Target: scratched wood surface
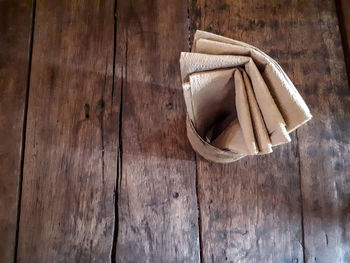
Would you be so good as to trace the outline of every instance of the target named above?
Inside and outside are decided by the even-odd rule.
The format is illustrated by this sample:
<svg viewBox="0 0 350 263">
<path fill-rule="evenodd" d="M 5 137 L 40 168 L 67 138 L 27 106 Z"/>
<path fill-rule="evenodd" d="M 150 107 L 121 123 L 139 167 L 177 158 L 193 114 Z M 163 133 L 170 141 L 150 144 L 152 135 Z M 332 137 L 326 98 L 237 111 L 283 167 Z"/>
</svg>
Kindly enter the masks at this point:
<svg viewBox="0 0 350 263">
<path fill-rule="evenodd" d="M 153 0 L 11 1 L 0 1 L 0 210 L 0 262 L 269 262 L 350 262 L 350 91 L 347 80 L 340 30 L 346 56 L 350 13 L 345 0 L 281 1 L 182 0 L 174 1 Z M 271 155 L 245 158 L 233 164 L 221 165 L 209 163 L 193 152 L 186 138 L 185 123 L 185 107 L 182 94 L 178 60 L 180 51 L 188 51 L 195 29 L 203 29 L 250 43 L 265 51 L 279 62 L 295 84 L 309 106 L 314 118 L 307 124 L 292 134 L 292 143 L 278 147 Z"/>
<path fill-rule="evenodd" d="M 18 216 L 18 203 L 20 191 L 20 183 L 23 131 L 25 116 L 28 71 L 29 67 L 32 11 L 32 1 L 9 1 L 0 1 L 0 235 L 1 239 L 0 250 L 0 262 L 8 263 L 14 261 L 16 245 L 17 220 Z"/>
<path fill-rule="evenodd" d="M 350 262 L 349 216 L 350 172 L 349 140 L 350 126 L 350 99 L 334 1 L 259 1 L 251 0 L 232 3 L 225 1 L 193 1 L 190 12 L 192 31 L 196 28 L 212 31 L 248 42 L 264 50 L 279 62 L 294 82 L 309 106 L 314 117 L 312 121 L 293 134 L 293 143 L 276 149 L 273 154 L 245 160 L 226 166 L 210 164 L 199 158 L 198 164 L 200 217 L 202 224 L 201 235 L 203 242 L 203 258 L 206 262 Z"/>
<path fill-rule="evenodd" d="M 188 49 L 186 1 L 177 1 L 146 0 L 142 1 L 118 1 L 117 13 L 116 86 L 122 90 L 121 137 L 121 166 L 118 183 L 118 205 L 119 217 L 116 253 L 116 262 L 199 262 L 198 220 L 195 183 L 196 169 L 193 152 L 186 139 L 185 124 L 185 107 L 183 99 L 178 61 L 180 51 Z"/>
<path fill-rule="evenodd" d="M 229 165 L 212 164 L 201 158 L 197 158 L 198 174 L 199 204 L 201 227 L 202 252 L 204 262 L 303 262 L 301 200 L 298 151 L 297 140 L 293 133 L 291 143 L 274 149 L 271 155 L 248 157 Z M 291 18 L 286 15 L 290 9 L 296 7 L 287 1 L 283 4 L 276 1 L 232 1 L 193 1 L 190 8 L 191 28 L 191 36 L 197 28 L 247 42 L 260 48 L 276 58 L 290 76 L 291 70 L 291 58 L 298 56 L 297 52 L 290 50 L 288 31 L 281 32 L 281 28 L 293 22 Z"/>
<path fill-rule="evenodd" d="M 18 262 L 109 262 L 112 248 L 114 224 L 114 190 L 117 176 L 118 124 L 119 101 L 117 92 L 113 92 L 114 12 L 114 1 L 58 1 L 37 1 L 35 22 L 28 109 L 22 195 L 17 257 Z"/>
<path fill-rule="evenodd" d="M 308 1 L 300 11 L 292 12 L 293 18 L 300 23 L 296 26 L 290 29 L 290 35 L 300 34 L 304 36 L 292 42 L 292 49 L 301 50 L 306 54 L 293 61 L 294 81 L 307 101 L 314 118 L 310 124 L 297 131 L 299 145 L 301 182 L 303 198 L 305 250 L 305 258 L 307 262 L 350 262 L 350 142 L 349 138 L 350 130 L 350 92 L 346 75 L 344 60 L 335 7 L 333 1 Z"/>
</svg>

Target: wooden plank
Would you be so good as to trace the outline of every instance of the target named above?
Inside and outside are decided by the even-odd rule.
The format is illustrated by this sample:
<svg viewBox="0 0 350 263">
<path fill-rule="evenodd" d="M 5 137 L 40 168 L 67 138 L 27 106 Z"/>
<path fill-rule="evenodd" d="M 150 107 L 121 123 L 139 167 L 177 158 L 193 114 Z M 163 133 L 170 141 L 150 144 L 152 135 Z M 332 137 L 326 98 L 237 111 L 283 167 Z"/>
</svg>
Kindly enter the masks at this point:
<svg viewBox="0 0 350 263">
<path fill-rule="evenodd" d="M 264 156 L 247 157 L 235 163 L 224 165 L 207 163 L 203 158 L 198 158 L 198 176 L 201 230 L 201 239 L 203 243 L 203 262 L 303 262 L 302 216 L 298 150 L 295 132 L 292 136 L 292 143 L 274 148 L 274 153 Z M 269 54 L 276 59 L 293 79 L 292 59 L 300 55 L 289 46 L 292 39 L 288 29 L 296 23 L 288 12 L 292 9 L 296 12 L 296 6 L 290 1 L 285 0 L 283 4 L 277 1 L 260 1 L 256 0 L 223 2 L 203 1 L 191 1 L 190 13 L 192 34 L 196 28 L 209 31 L 249 43 L 256 46 Z"/>
<path fill-rule="evenodd" d="M 18 207 L 22 152 L 22 139 L 25 111 L 29 62 L 30 41 L 31 37 L 32 5 L 32 1 L 6 1 L 0 1 L 0 109 L 0 212 L 0 234 L 1 238 L 0 247 L 0 261 L 5 263 L 14 262 L 15 251 Z"/>
<path fill-rule="evenodd" d="M 193 5 L 193 12 L 197 18 L 192 22 L 192 27 L 196 26 L 249 42 L 265 50 L 279 61 L 286 70 L 309 105 L 314 116 L 312 121 L 297 131 L 298 151 L 293 145 L 283 146 L 269 157 L 259 157 L 255 162 L 248 160 L 230 166 L 218 167 L 199 162 L 201 213 L 203 224 L 204 255 L 209 261 L 212 253 L 215 260 L 220 251 L 227 254 L 233 251 L 233 256 L 227 258 L 247 262 L 256 258 L 260 260 L 267 258 L 272 262 L 301 261 L 299 248 L 289 250 L 293 253 L 286 253 L 285 249 L 296 247 L 295 242 L 304 244 L 304 262 L 349 262 L 349 195 L 350 191 L 349 178 L 349 141 L 346 136 L 349 132 L 349 94 L 335 10 L 333 1 L 289 1 L 282 3 L 271 1 L 253 1 L 239 2 L 230 6 L 199 2 Z M 298 212 L 295 208 L 299 202 L 299 192 L 297 188 L 298 158 L 300 163 L 299 172 L 302 182 L 304 243 L 300 235 L 300 229 L 297 222 Z M 261 215 L 252 230 L 242 230 L 244 237 L 227 234 L 228 227 L 242 229 L 243 222 L 250 221 L 255 212 Z M 217 237 L 220 233 L 218 229 L 222 230 L 225 238 L 215 247 L 206 241 L 208 237 Z M 261 182 L 270 180 L 279 177 L 281 181 L 275 181 L 270 190 L 270 196 L 264 192 Z M 273 231 L 262 231 L 264 237 L 253 235 L 260 230 L 259 226 L 274 225 Z M 270 204 L 275 215 L 271 221 L 266 214 L 270 211 L 258 203 Z M 221 207 L 213 206 L 209 197 L 219 195 Z M 255 196 L 259 201 L 250 208 L 240 200 L 251 200 Z M 222 214 L 230 217 L 231 225 L 220 219 Z M 255 186 L 257 190 L 245 195 L 240 193 L 244 190 L 248 191 Z M 220 17 L 231 17 L 222 23 Z M 234 179 L 226 178 L 228 174 L 234 174 Z M 216 180 L 209 177 L 219 173 Z M 221 205 L 230 202 L 234 204 Z M 295 152 L 296 157 L 290 154 Z"/>
<path fill-rule="evenodd" d="M 350 142 L 349 138 L 350 130 L 350 93 L 347 79 L 334 1 L 319 1 L 315 0 L 296 4 L 296 8 L 289 11 L 297 23 L 286 29 L 295 40 L 291 42 L 292 50 L 306 53 L 301 57 L 293 59 L 294 81 L 299 87 L 307 101 L 314 118 L 308 125 L 298 130 L 298 135 L 300 154 L 300 170 L 302 177 L 302 193 L 303 197 L 306 262 L 350 262 Z"/>
<path fill-rule="evenodd" d="M 187 6 L 186 1 L 137 0 L 139 1 L 119 1 L 117 8 L 117 57 L 116 66 L 117 86 L 123 88 L 122 139 L 122 164 L 118 190 L 119 212 L 119 228 L 116 252 L 116 262 L 199 262 L 198 224 L 195 181 L 196 170 L 193 153 L 186 138 L 185 125 L 185 107 L 182 93 L 178 59 L 181 51 L 188 50 L 187 17 Z"/>
<path fill-rule="evenodd" d="M 23 188 L 18 251 L 18 262 L 109 262 L 112 246 L 114 223 L 114 190 L 116 183 L 117 170 L 119 109 L 119 92 L 114 91 L 113 80 L 114 28 L 114 0 L 98 1 L 91 0 L 75 1 L 52 0 L 37 2 L 31 75 L 23 181 Z"/>
</svg>

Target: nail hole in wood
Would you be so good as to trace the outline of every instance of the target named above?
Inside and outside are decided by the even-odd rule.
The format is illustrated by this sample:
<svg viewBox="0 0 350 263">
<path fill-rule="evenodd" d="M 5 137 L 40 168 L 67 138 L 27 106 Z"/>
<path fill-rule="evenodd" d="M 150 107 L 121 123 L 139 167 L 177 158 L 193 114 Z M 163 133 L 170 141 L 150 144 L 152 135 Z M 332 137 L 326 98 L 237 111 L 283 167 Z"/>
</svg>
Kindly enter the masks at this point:
<svg viewBox="0 0 350 263">
<path fill-rule="evenodd" d="M 90 105 L 89 104 L 85 104 L 84 106 L 85 114 L 85 119 L 89 119 L 90 117 L 89 113 L 90 109 Z"/>
<path fill-rule="evenodd" d="M 173 109 L 173 104 L 170 102 L 166 104 L 166 108 L 169 110 Z"/>
</svg>

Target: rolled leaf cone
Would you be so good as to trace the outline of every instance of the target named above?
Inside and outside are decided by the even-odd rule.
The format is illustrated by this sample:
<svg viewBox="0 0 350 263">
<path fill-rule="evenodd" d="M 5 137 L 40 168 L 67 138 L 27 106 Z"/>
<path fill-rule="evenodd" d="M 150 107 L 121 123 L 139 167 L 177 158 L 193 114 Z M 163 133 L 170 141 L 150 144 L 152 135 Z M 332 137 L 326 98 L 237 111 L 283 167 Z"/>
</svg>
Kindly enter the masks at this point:
<svg viewBox="0 0 350 263">
<path fill-rule="evenodd" d="M 292 141 L 288 134 L 312 118 L 311 114 L 306 104 L 287 75 L 276 61 L 255 47 L 242 42 L 206 32 L 197 30 L 194 37 L 192 52 L 182 52 L 180 60 L 182 83 L 187 113 L 187 134 L 192 147 L 207 160 L 224 163 L 235 161 L 247 155 L 267 154 L 272 152 L 272 147 Z"/>
</svg>

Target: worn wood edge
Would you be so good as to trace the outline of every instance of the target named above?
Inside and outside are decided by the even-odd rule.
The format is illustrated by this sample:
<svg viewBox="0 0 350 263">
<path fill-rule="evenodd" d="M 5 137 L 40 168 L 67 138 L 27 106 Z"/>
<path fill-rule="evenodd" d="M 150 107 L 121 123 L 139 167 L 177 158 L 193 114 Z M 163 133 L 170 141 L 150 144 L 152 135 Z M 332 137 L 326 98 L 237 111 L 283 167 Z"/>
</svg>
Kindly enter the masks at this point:
<svg viewBox="0 0 350 263">
<path fill-rule="evenodd" d="M 122 139 L 121 135 L 122 127 L 122 122 L 123 100 L 123 90 L 121 86 L 119 93 L 119 109 L 118 142 L 118 146 L 116 179 L 114 191 L 114 223 L 113 230 L 112 247 L 110 255 L 110 263 L 116 263 L 116 252 L 118 236 L 119 228 L 119 217 L 118 202 L 119 180 L 121 176 L 122 166 L 121 159 L 122 161 Z M 118 0 L 114 0 L 114 20 L 113 31 L 114 35 L 113 44 L 113 67 L 112 85 L 113 93 L 119 91 L 116 88 L 116 73 L 115 75 L 116 70 L 116 66 L 117 54 L 116 50 L 117 44 L 117 12 Z"/>
<path fill-rule="evenodd" d="M 29 58 L 28 71 L 27 84 L 26 95 L 23 126 L 22 143 L 21 166 L 20 174 L 20 178 L 18 198 L 18 202 L 17 225 L 16 234 L 15 255 L 14 262 L 17 262 L 17 253 L 19 240 L 20 224 L 21 209 L 22 195 L 22 188 L 23 178 L 24 164 L 26 139 L 27 121 L 28 106 L 29 98 L 30 84 L 31 70 L 32 62 L 33 46 L 34 38 L 35 18 L 36 4 L 36 0 L 33 0 L 32 7 L 32 11 L 31 32 L 29 48 Z"/>
<path fill-rule="evenodd" d="M 13 206 L 14 209 L 3 211 L 7 218 L 11 216 L 12 210 L 16 211 L 12 216 L 12 224 L 5 218 L 1 223 L 1 232 L 4 231 L 1 235 L 3 240 L 0 245 L 0 262 L 16 262 L 17 258 L 17 253 L 19 225 L 22 185 L 25 142 L 26 120 L 28 100 L 30 72 L 33 37 L 33 27 L 35 15 L 35 0 L 24 3 L 16 3 L 19 1 L 5 1 L 0 4 L 6 6 L 10 9 L 12 15 L 9 19 L 22 19 L 20 22 L 27 22 L 24 24 L 20 24 L 15 20 L 14 24 L 8 20 L 9 24 L 2 37 L 1 41 L 7 41 L 7 35 L 6 30 L 13 30 L 13 34 L 19 35 L 12 44 L 16 47 L 21 48 L 12 52 L 11 48 L 0 51 L 5 55 L 3 56 L 9 60 L 5 62 L 12 63 L 13 60 L 23 63 L 13 70 L 21 71 L 23 80 L 21 82 L 16 75 L 11 74 L 2 79 L 2 84 L 14 85 L 22 84 L 22 87 L 12 86 L 22 91 L 11 94 L 13 96 L 5 96 L 0 98 L 0 100 L 13 100 L 14 105 L 18 105 L 17 112 L 12 111 L 8 114 L 8 106 L 5 102 L 0 108 L 6 111 L 0 114 L 5 114 L 2 120 L 10 119 L 10 121 L 19 122 L 21 126 L 21 130 L 17 130 L 10 134 L 11 138 L 6 138 L 5 134 L 1 132 L 3 137 L 7 143 L 11 142 L 11 146 L 3 149 L 5 158 L 9 151 L 18 149 L 18 159 L 12 159 L 4 158 L 4 161 L 15 164 L 18 168 L 11 171 L 6 171 L 6 164 L 5 171 L 1 169 L 0 173 L 5 172 L 1 176 L 4 181 L 6 177 L 12 174 L 11 180 L 14 182 L 7 182 L 5 187 L 10 187 L 14 186 L 12 195 L 16 196 L 15 200 L 7 200 L 11 198 L 6 190 L 0 192 L 2 202 L 6 202 L 5 206 Z M 13 129 L 13 124 L 9 123 L 10 127 L 6 126 L 5 129 Z M 16 132 L 19 137 L 17 141 L 11 141 L 16 136 Z M 15 100 L 22 101 L 20 106 Z M 12 11 L 19 12 L 13 15 Z M 14 80 L 14 83 L 6 82 L 9 81 Z M 0 70 L 6 70 L 6 66 Z M 15 201 L 12 203 L 7 203 L 10 201 Z M 17 45 L 24 45 L 19 47 Z"/>
</svg>

